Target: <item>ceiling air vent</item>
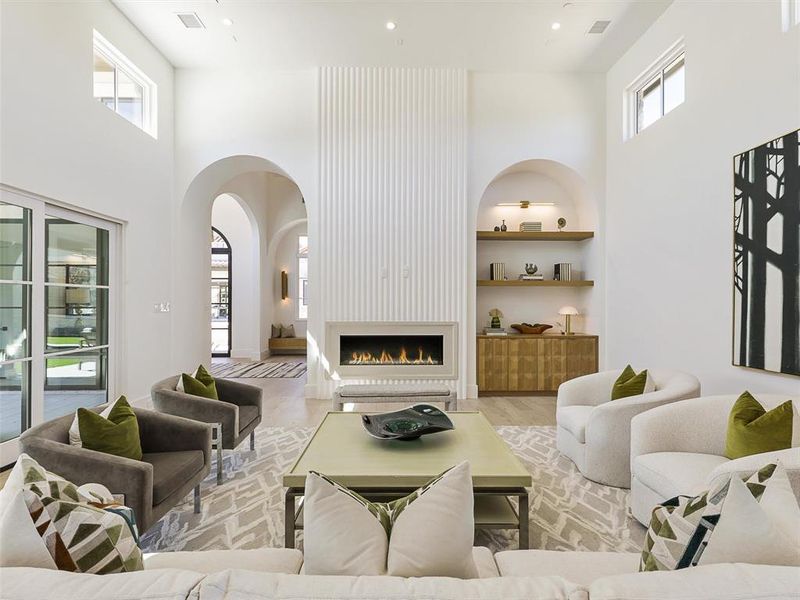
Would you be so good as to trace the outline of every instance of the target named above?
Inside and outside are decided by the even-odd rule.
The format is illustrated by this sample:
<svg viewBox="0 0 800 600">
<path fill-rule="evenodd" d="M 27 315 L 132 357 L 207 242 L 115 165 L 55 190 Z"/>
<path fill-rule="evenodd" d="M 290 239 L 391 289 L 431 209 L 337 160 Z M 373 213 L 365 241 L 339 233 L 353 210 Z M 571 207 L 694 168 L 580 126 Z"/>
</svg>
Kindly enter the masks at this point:
<svg viewBox="0 0 800 600">
<path fill-rule="evenodd" d="M 592 25 L 587 32 L 589 34 L 602 34 L 606 30 L 609 25 L 611 21 L 609 20 L 596 20 Z"/>
<path fill-rule="evenodd" d="M 177 16 L 186 28 L 193 29 L 201 29 L 205 27 L 204 25 L 196 13 L 177 13 Z"/>
</svg>

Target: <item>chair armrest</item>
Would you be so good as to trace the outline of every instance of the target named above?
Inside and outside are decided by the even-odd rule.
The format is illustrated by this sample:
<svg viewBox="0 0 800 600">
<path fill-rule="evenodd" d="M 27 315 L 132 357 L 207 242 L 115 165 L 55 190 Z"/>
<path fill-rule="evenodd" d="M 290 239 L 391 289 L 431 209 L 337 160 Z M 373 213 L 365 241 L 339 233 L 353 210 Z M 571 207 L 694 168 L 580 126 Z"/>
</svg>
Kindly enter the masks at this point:
<svg viewBox="0 0 800 600">
<path fill-rule="evenodd" d="M 240 406 L 257 406 L 261 415 L 262 403 L 262 389 L 258 387 L 226 379 L 216 379 L 216 386 L 220 400 Z"/>
<path fill-rule="evenodd" d="M 608 402 L 611 397 L 611 391 L 614 383 L 619 376 L 621 371 L 617 370 L 599 372 L 579 377 L 566 381 L 559 386 L 557 394 L 557 407 L 580 405 L 585 406 L 596 406 Z"/>
<path fill-rule="evenodd" d="M 124 494 L 126 505 L 133 509 L 138 523 L 149 522 L 153 503 L 153 467 L 150 463 L 112 455 L 40 437 L 29 436 L 21 439 L 22 451 L 28 454 L 48 470 L 79 486 L 88 483 L 100 483 L 106 487 L 114 494 Z"/>
<path fill-rule="evenodd" d="M 153 388 L 151 395 L 155 409 L 159 412 L 195 420 L 207 423 L 222 423 L 223 431 L 227 430 L 238 432 L 238 409 L 227 400 L 223 401 L 210 399 L 174 390 Z"/>
<path fill-rule="evenodd" d="M 134 409 L 139 426 L 140 438 L 143 452 L 169 452 L 193 450 L 203 450 L 205 464 L 210 464 L 211 458 L 212 426 L 206 423 L 190 419 L 143 409 Z"/>
<path fill-rule="evenodd" d="M 786 470 L 788 478 L 791 484 L 796 497 L 800 498 L 800 448 L 791 448 L 783 450 L 761 453 L 732 460 L 715 468 L 708 477 L 706 481 L 709 488 L 728 480 L 734 475 L 743 479 L 747 478 L 764 466 L 773 462 L 780 461 Z"/>
</svg>

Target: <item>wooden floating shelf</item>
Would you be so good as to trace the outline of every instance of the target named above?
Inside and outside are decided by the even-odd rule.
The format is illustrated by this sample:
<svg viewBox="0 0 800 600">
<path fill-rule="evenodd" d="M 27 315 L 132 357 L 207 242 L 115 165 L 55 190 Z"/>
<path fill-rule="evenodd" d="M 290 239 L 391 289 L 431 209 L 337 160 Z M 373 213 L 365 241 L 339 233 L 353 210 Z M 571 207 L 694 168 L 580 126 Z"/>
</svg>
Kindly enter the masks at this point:
<svg viewBox="0 0 800 600">
<path fill-rule="evenodd" d="M 590 231 L 546 231 L 538 232 L 502 231 L 477 231 L 477 240 L 507 241 L 583 241 L 594 237 L 594 232 Z"/>
<path fill-rule="evenodd" d="M 594 280 L 573 280 L 569 281 L 547 280 L 478 280 L 476 284 L 480 287 L 499 287 L 503 286 L 514 287 L 590 287 L 594 285 Z"/>
</svg>

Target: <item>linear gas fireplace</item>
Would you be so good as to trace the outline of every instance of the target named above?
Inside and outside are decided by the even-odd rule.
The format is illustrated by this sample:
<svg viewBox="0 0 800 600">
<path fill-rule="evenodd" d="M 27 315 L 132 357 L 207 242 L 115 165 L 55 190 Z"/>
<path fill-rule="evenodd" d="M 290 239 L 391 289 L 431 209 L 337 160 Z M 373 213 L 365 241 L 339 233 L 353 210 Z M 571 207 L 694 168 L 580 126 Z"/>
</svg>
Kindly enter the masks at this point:
<svg viewBox="0 0 800 600">
<path fill-rule="evenodd" d="M 410 322 L 329 322 L 327 329 L 327 356 L 332 372 L 343 378 L 371 378 L 448 379 L 457 377 L 456 355 L 457 349 L 456 323 Z"/>
</svg>

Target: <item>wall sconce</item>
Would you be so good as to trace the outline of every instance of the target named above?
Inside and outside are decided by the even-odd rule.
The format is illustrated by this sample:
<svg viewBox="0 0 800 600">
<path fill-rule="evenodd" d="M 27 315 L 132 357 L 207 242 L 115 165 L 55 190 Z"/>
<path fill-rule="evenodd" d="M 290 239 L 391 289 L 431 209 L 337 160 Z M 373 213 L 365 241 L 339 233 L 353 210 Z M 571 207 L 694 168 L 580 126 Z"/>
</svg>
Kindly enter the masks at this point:
<svg viewBox="0 0 800 600">
<path fill-rule="evenodd" d="M 283 270 L 281 272 L 281 299 L 286 300 L 289 294 L 288 291 L 288 275 L 287 271 Z"/>
<path fill-rule="evenodd" d="M 527 200 L 523 200 L 516 202 L 505 202 L 497 203 L 497 206 L 512 207 L 518 207 L 524 209 L 531 207 L 552 206 L 556 204 L 553 202 L 535 202 Z"/>
</svg>

